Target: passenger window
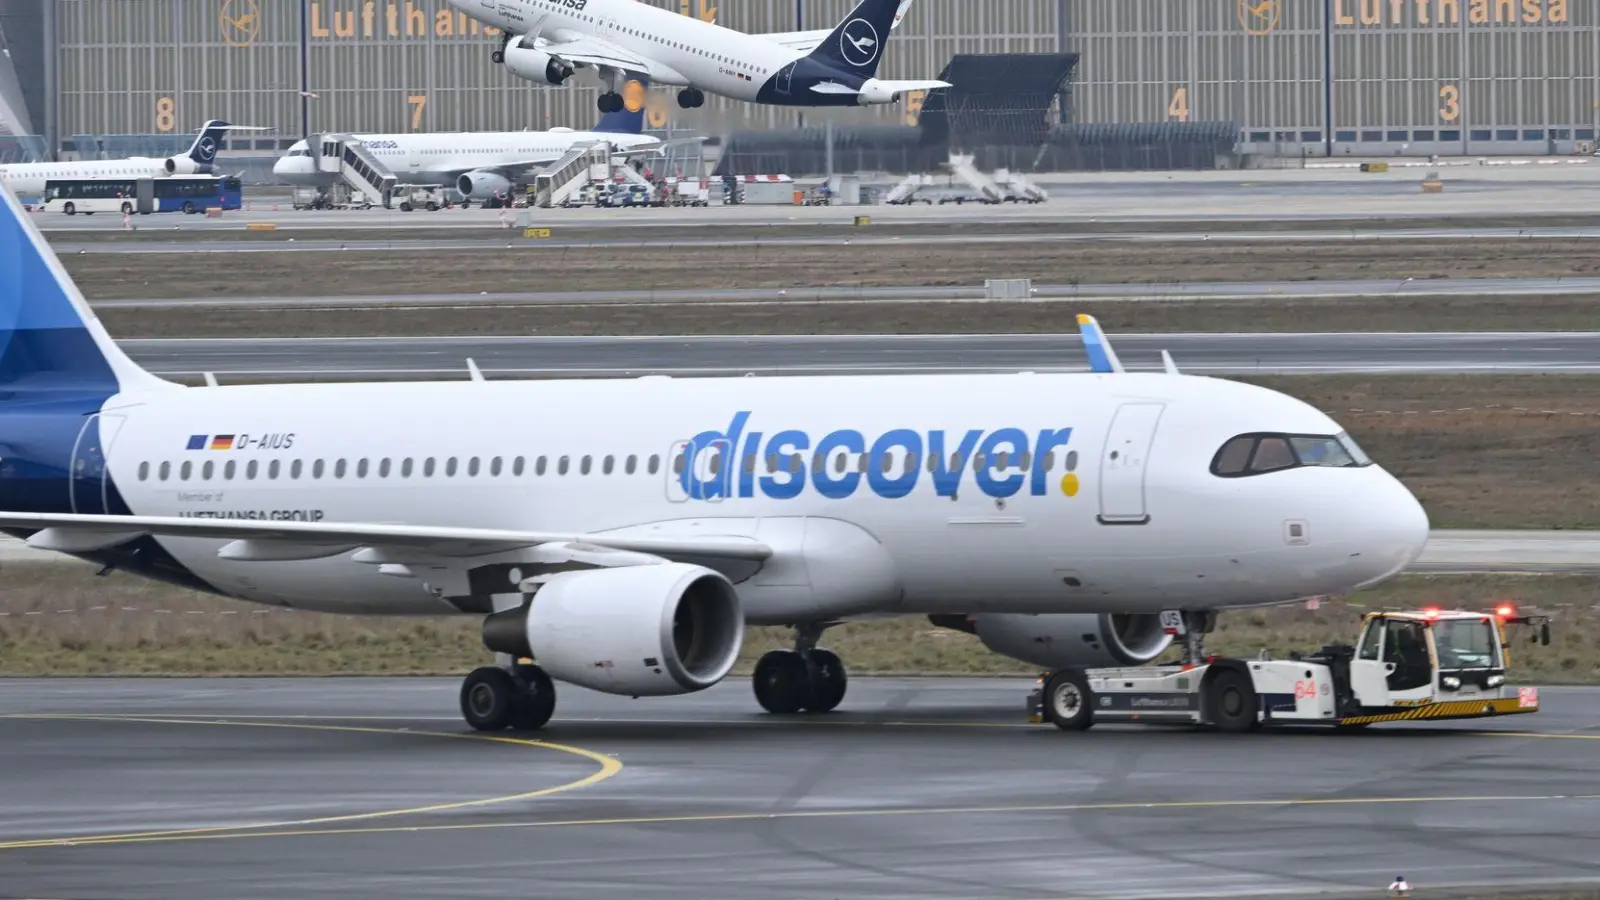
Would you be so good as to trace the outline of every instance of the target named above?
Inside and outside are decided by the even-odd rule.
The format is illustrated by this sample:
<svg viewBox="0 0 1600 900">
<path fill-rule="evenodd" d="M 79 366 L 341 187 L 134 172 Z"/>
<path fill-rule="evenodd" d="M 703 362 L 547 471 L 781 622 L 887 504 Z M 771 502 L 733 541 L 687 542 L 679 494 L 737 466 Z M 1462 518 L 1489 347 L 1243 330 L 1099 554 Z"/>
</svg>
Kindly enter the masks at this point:
<svg viewBox="0 0 1600 900">
<path fill-rule="evenodd" d="M 537 459 L 535 471 L 536 475 L 542 476 L 546 473 L 547 467 L 547 457 L 541 456 Z"/>
<path fill-rule="evenodd" d="M 602 468 L 603 474 L 609 475 L 613 473 L 614 467 L 614 457 L 611 455 L 607 455 L 604 459 Z"/>
<path fill-rule="evenodd" d="M 138 478 L 141 482 L 147 480 L 150 472 L 150 466 L 149 462 L 141 462 L 138 469 Z"/>
<path fill-rule="evenodd" d="M 369 470 L 369 462 L 367 458 L 363 458 L 358 461 L 356 468 L 356 477 L 361 478 L 366 478 Z"/>
<path fill-rule="evenodd" d="M 584 455 L 581 460 L 581 474 L 588 475 L 591 470 L 592 458 L 588 455 Z"/>
<path fill-rule="evenodd" d="M 1214 474 L 1227 476 L 1240 475 L 1245 472 L 1255 443 L 1255 437 L 1241 436 L 1232 439 L 1223 445 L 1213 464 L 1212 470 Z"/>
<path fill-rule="evenodd" d="M 474 456 L 469 459 L 466 473 L 470 476 L 475 477 L 479 474 L 480 468 L 480 462 L 479 458 Z"/>
<path fill-rule="evenodd" d="M 401 464 L 400 471 L 401 477 L 406 478 L 411 477 L 413 470 L 413 459 L 408 457 L 403 459 Z"/>
<path fill-rule="evenodd" d="M 561 456 L 558 462 L 557 471 L 559 475 L 566 475 L 570 467 L 570 457 L 566 456 Z"/>
<path fill-rule="evenodd" d="M 171 464 L 168 460 L 161 463 L 159 470 L 159 479 L 166 482 L 169 478 L 171 473 Z"/>
<path fill-rule="evenodd" d="M 446 460 L 445 471 L 446 477 L 454 477 L 458 467 L 458 459 L 455 457 L 451 457 Z"/>
<path fill-rule="evenodd" d="M 1282 437 L 1264 437 L 1258 441 L 1252 458 L 1250 467 L 1252 472 L 1267 472 L 1296 466 L 1296 459 L 1288 441 Z"/>
<path fill-rule="evenodd" d="M 683 474 L 685 466 L 686 453 L 680 452 L 674 455 L 673 466 L 673 474 Z"/>
<path fill-rule="evenodd" d="M 391 460 L 388 458 L 382 458 L 378 467 L 378 477 L 385 478 L 389 477 L 391 469 Z"/>
<path fill-rule="evenodd" d="M 258 467 L 258 461 L 254 460 L 251 460 L 246 467 L 246 478 L 250 480 L 256 479 L 259 470 Z"/>
<path fill-rule="evenodd" d="M 1009 451 L 1001 451 L 996 455 L 995 466 L 998 470 L 1003 470 L 1007 468 L 1010 459 L 1010 455 Z"/>
<path fill-rule="evenodd" d="M 1078 465 L 1079 456 L 1077 451 L 1069 451 L 1066 456 L 1065 461 L 1065 469 L 1069 472 L 1075 471 Z"/>
<path fill-rule="evenodd" d="M 334 477 L 340 479 L 344 478 L 347 470 L 347 464 L 345 459 L 341 458 L 336 461 L 334 468 Z"/>
<path fill-rule="evenodd" d="M 280 474 L 280 461 L 276 459 L 269 461 L 268 470 L 268 478 L 272 480 L 278 479 Z"/>
<path fill-rule="evenodd" d="M 630 454 L 626 460 L 625 469 L 625 473 L 631 475 L 635 473 L 637 469 L 637 455 Z"/>
<path fill-rule="evenodd" d="M 303 469 L 303 464 L 302 460 L 297 459 L 291 462 L 290 477 L 293 479 L 298 479 L 301 477 Z"/>
<path fill-rule="evenodd" d="M 895 458 L 895 454 L 891 452 L 886 452 L 882 457 L 880 466 L 882 474 L 891 474 Z"/>
<path fill-rule="evenodd" d="M 320 458 L 314 461 L 312 468 L 312 479 L 322 479 L 325 468 L 325 464 L 324 460 Z"/>
<path fill-rule="evenodd" d="M 492 459 L 490 465 L 490 475 L 498 477 L 501 473 L 502 469 L 502 458 L 497 456 Z"/>
<path fill-rule="evenodd" d="M 519 456 L 513 460 L 512 473 L 515 476 L 522 476 L 525 470 L 525 457 Z"/>
<path fill-rule="evenodd" d="M 659 470 L 659 455 L 653 454 L 649 460 L 648 470 L 649 474 L 657 474 Z"/>
<path fill-rule="evenodd" d="M 214 473 L 214 461 L 207 461 L 203 464 L 202 471 L 202 480 L 211 480 Z"/>
<path fill-rule="evenodd" d="M 433 477 L 436 467 L 436 461 L 434 457 L 429 457 L 424 460 L 423 473 L 424 477 Z"/>
<path fill-rule="evenodd" d="M 722 464 L 722 451 L 720 448 L 712 449 L 709 459 L 709 471 L 712 476 L 721 474 Z"/>
</svg>

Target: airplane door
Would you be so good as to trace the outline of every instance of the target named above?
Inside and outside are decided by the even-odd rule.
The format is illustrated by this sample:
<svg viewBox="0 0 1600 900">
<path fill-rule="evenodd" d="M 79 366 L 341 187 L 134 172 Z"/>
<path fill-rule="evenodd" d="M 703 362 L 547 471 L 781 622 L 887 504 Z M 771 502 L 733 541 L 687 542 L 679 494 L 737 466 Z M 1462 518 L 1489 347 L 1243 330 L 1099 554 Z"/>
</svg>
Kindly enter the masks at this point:
<svg viewBox="0 0 1600 900">
<path fill-rule="evenodd" d="M 86 419 L 74 447 L 69 492 L 72 508 L 75 514 L 108 514 L 110 488 L 105 455 L 112 445 L 124 422 L 124 416 L 95 414 Z"/>
<path fill-rule="evenodd" d="M 798 61 L 790 63 L 782 68 L 777 75 L 775 83 L 776 92 L 780 95 L 787 96 L 791 93 L 792 79 Z"/>
<path fill-rule="evenodd" d="M 1103 524 L 1143 524 L 1149 521 L 1145 493 L 1147 459 L 1164 403 L 1124 403 L 1117 409 L 1108 432 L 1100 467 L 1100 510 L 1099 521 Z"/>
<path fill-rule="evenodd" d="M 682 440 L 673 443 L 666 458 L 667 462 L 664 470 L 666 496 L 669 502 L 680 503 L 690 500 L 718 503 L 727 496 L 735 485 L 733 449 L 728 439 L 719 439 L 699 447 L 692 460 L 686 454 L 692 445 L 690 441 Z M 690 478 L 684 479 L 683 472 L 686 467 L 689 471 Z"/>
</svg>

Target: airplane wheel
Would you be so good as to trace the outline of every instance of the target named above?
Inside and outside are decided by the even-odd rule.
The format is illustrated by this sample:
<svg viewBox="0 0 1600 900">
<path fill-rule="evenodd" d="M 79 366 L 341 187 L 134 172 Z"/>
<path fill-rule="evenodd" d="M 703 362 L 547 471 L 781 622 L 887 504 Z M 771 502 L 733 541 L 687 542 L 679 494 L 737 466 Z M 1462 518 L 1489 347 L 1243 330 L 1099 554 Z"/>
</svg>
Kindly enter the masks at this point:
<svg viewBox="0 0 1600 900">
<path fill-rule="evenodd" d="M 678 102 L 681 108 L 688 109 L 694 107 L 692 90 L 684 89 L 678 92 Z"/>
<path fill-rule="evenodd" d="M 1085 731 L 1093 725 L 1092 692 L 1082 671 L 1077 669 L 1068 668 L 1056 672 L 1048 679 L 1044 688 L 1043 707 L 1045 718 L 1060 729 L 1070 731 Z"/>
<path fill-rule="evenodd" d="M 848 679 L 846 668 L 837 654 L 827 649 L 817 648 L 809 651 L 810 673 L 810 697 L 805 707 L 807 711 L 820 713 L 834 710 L 846 695 Z"/>
<path fill-rule="evenodd" d="M 502 50 L 494 50 L 491 55 L 492 62 L 496 64 L 504 64 L 504 54 Z"/>
<path fill-rule="evenodd" d="M 556 694 L 553 682 L 540 667 L 533 665 L 517 666 L 515 674 L 516 680 L 520 681 L 521 694 L 510 722 L 511 727 L 518 730 L 537 730 L 547 724 L 553 714 L 556 703 Z"/>
<path fill-rule="evenodd" d="M 623 108 L 623 100 L 620 94 L 613 92 L 601 93 L 597 103 L 598 108 L 601 113 L 606 114 L 617 112 Z"/>
<path fill-rule="evenodd" d="M 797 713 L 806 706 L 811 694 L 811 681 L 806 660 L 795 650 L 773 650 L 763 655 L 758 662 L 752 680 L 753 688 L 758 701 L 765 710 L 771 713 L 785 715 Z"/>
<path fill-rule="evenodd" d="M 465 721 L 478 731 L 500 731 L 510 726 L 517 711 L 523 691 L 517 681 L 509 672 L 497 667 L 480 667 L 465 677 L 460 694 L 460 705 Z"/>
</svg>

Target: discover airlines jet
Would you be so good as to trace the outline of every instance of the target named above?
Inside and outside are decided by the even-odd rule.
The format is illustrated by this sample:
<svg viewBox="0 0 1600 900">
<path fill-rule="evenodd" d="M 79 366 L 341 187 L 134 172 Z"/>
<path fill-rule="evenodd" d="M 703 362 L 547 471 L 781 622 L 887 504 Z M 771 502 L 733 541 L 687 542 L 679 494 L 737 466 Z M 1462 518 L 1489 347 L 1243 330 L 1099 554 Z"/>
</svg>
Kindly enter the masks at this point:
<svg viewBox="0 0 1600 900">
<path fill-rule="evenodd" d="M 1240 383 L 1175 373 L 1125 373 L 1090 318 L 1082 321 L 1095 373 L 485 380 L 469 359 L 463 381 L 183 387 L 138 368 L 112 341 L 16 199 L 5 193 L 0 218 L 0 310 L 10 331 L 0 350 L 0 528 L 37 548 L 69 553 L 104 567 L 262 604 L 353 614 L 482 616 L 485 648 L 501 655 L 463 682 L 462 715 L 477 730 L 543 726 L 555 707 L 554 680 L 626 696 L 685 694 L 715 685 L 732 670 L 748 624 L 793 625 L 797 647 L 765 654 L 753 678 L 757 701 L 770 712 L 831 711 L 844 697 L 847 676 L 839 657 L 816 644 L 825 627 L 854 617 L 917 614 L 973 631 L 993 650 L 1050 667 L 1148 663 L 1170 644 L 1159 620 L 1165 609 L 1210 622 L 1215 610 L 1347 593 L 1397 574 L 1423 550 L 1429 523 L 1419 503 L 1321 411 L 1280 393 Z"/>
<path fill-rule="evenodd" d="M 560 159 L 577 144 L 609 142 L 615 155 L 636 155 L 661 149 L 663 141 L 643 134 L 644 107 L 603 114 L 592 132 L 557 127 L 546 131 L 377 134 L 356 134 L 349 136 L 360 141 L 404 183 L 425 184 L 450 184 L 467 200 L 486 200 L 497 194 L 505 195 L 524 174 Z M 289 184 L 326 187 L 339 177 L 335 173 L 319 171 L 306 140 L 298 141 L 274 164 L 273 173 Z M 638 78 L 640 85 L 641 92 L 647 84 Z"/>
<path fill-rule="evenodd" d="M 172 174 L 187 175 L 212 173 L 216 154 L 230 127 L 228 122 L 213 120 L 205 123 L 186 155 L 162 159 L 135 157 L 117 160 L 87 160 L 60 162 L 9 164 L 0 167 L 0 183 L 13 194 L 31 196 L 43 194 L 47 180 L 127 176 L 138 177 L 159 177 Z"/>
<path fill-rule="evenodd" d="M 705 92 L 762 104 L 811 107 L 893 104 L 908 92 L 952 86 L 939 80 L 890 81 L 874 77 L 887 41 L 913 0 L 864 0 L 832 30 L 763 34 L 747 34 L 634 0 L 448 0 L 460 10 L 503 31 L 502 45 L 492 56 L 515 75 L 539 84 L 562 85 L 580 68 L 595 67 L 608 89 L 599 99 L 600 112 L 619 110 L 626 100 L 617 91 L 617 80 L 628 73 L 644 74 L 657 84 L 681 86 L 677 102 L 686 109 L 703 105 Z"/>
</svg>

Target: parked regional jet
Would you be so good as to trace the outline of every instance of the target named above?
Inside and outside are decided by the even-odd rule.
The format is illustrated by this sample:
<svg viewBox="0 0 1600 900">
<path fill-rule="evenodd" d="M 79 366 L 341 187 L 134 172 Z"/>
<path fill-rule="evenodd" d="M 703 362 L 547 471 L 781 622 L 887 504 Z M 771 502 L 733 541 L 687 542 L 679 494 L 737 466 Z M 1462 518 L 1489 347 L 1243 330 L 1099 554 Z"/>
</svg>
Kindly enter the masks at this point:
<svg viewBox="0 0 1600 900">
<path fill-rule="evenodd" d="M 230 127 L 229 123 L 217 119 L 206 122 L 185 155 L 162 159 L 135 157 L 118 160 L 85 160 L 58 162 L 8 164 L 0 168 L 0 183 L 13 194 L 35 196 L 43 194 L 47 180 L 127 176 L 132 177 L 159 177 L 172 174 L 187 175 L 212 173 L 217 153 Z"/>
<path fill-rule="evenodd" d="M 858 616 L 918 614 L 973 631 L 993 650 L 1047 667 L 1148 663 L 1169 646 L 1159 614 L 1180 609 L 1198 625 L 1221 609 L 1348 593 L 1400 573 L 1423 549 L 1429 524 L 1418 502 L 1322 412 L 1276 391 L 1213 378 L 1124 371 L 1091 319 L 1083 320 L 1094 373 L 486 380 L 468 360 L 461 381 L 184 387 L 143 371 L 114 344 L 17 200 L 6 193 L 0 224 L 0 306 L 11 329 L 0 355 L 0 528 L 36 547 L 72 554 L 105 567 L 262 604 L 345 613 L 477 615 L 498 662 L 466 676 L 460 707 L 474 729 L 542 726 L 554 712 L 554 680 L 628 696 L 685 694 L 715 685 L 731 671 L 749 624 L 793 625 L 797 646 L 764 655 L 753 679 L 757 701 L 770 712 L 830 711 L 845 696 L 845 667 L 817 642 L 827 626 Z"/>
<path fill-rule="evenodd" d="M 597 101 L 602 113 L 623 108 L 626 99 L 617 90 L 617 80 L 630 73 L 645 74 L 657 84 L 682 86 L 677 99 L 684 109 L 703 106 L 705 92 L 762 104 L 811 107 L 893 104 L 909 91 L 950 87 L 939 80 L 882 80 L 875 77 L 886 43 L 913 0 L 864 0 L 832 30 L 751 35 L 634 0 L 448 0 L 457 9 L 502 30 L 502 44 L 491 57 L 519 77 L 541 84 L 562 86 L 578 68 L 595 68 L 608 89 Z"/>
<path fill-rule="evenodd" d="M 558 127 L 545 131 L 373 134 L 353 134 L 404 184 L 450 184 L 468 200 L 483 200 L 509 192 L 513 184 L 529 172 L 560 159 L 576 145 L 603 141 L 611 143 L 614 155 L 633 155 L 660 150 L 664 142 L 643 134 L 644 105 L 603 114 L 591 132 Z M 306 140 L 296 142 L 274 165 L 274 174 L 289 184 L 329 187 L 339 176 L 334 172 L 319 171 Z M 639 91 L 648 85 L 639 78 Z"/>
</svg>

